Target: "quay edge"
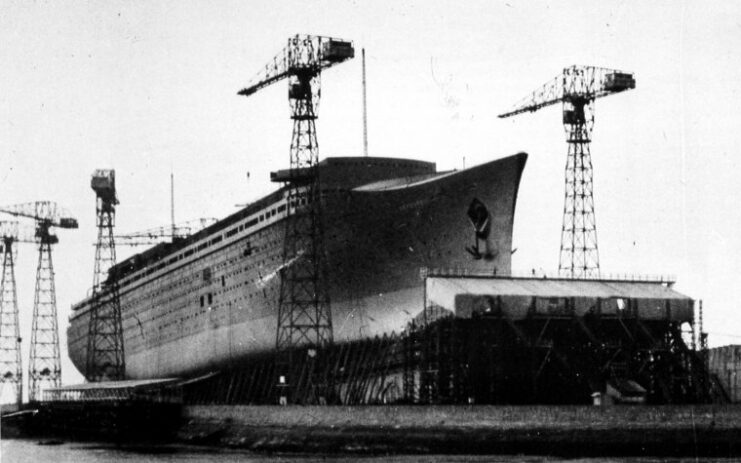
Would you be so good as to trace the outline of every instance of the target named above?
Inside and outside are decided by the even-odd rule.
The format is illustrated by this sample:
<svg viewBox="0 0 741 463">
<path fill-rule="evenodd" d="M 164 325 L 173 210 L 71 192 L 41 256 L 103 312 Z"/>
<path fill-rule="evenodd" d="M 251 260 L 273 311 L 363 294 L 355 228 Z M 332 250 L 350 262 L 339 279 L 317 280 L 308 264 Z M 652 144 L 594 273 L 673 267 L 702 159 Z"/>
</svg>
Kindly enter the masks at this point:
<svg viewBox="0 0 741 463">
<path fill-rule="evenodd" d="M 191 444 L 225 446 L 264 452 L 465 454 L 541 454 L 567 456 L 699 456 L 732 457 L 741 455 L 741 405 L 627 406 L 596 407 L 586 406 L 447 406 L 443 405 L 427 406 L 213 406 L 184 406 L 181 426 L 177 433 L 178 442 Z"/>
</svg>

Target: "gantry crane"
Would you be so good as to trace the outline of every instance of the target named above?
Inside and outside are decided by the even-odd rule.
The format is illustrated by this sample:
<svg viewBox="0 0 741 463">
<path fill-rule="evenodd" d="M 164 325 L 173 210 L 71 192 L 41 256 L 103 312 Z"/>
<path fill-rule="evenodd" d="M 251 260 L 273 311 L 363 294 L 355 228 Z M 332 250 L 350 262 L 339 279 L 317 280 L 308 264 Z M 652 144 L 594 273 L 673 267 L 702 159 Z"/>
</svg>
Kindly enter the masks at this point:
<svg viewBox="0 0 741 463">
<path fill-rule="evenodd" d="M 289 176 L 278 179 L 287 183 L 288 203 L 283 258 L 284 263 L 295 262 L 285 266 L 281 274 L 276 341 L 277 350 L 285 360 L 280 362 L 279 383 L 285 384 L 292 366 L 292 350 L 299 345 L 321 348 L 333 342 L 332 320 L 328 290 L 321 211 L 318 167 L 318 147 L 315 124 L 320 94 L 320 77 L 323 70 L 354 57 L 353 42 L 326 37 L 303 35 L 297 35 L 289 39 L 286 47 L 238 94 L 248 96 L 282 79 L 288 79 L 288 95 L 293 123 L 293 132 L 290 150 Z M 301 202 L 306 207 L 298 207 Z"/>
<path fill-rule="evenodd" d="M 1 392 L 5 393 L 5 384 L 11 384 L 17 403 L 20 407 L 22 402 L 23 380 L 21 352 L 21 341 L 14 264 L 17 254 L 15 243 L 19 241 L 19 235 L 18 222 L 12 221 L 0 221 L 0 247 L 2 251 L 3 261 L 2 279 L 0 281 L 0 381 L 2 385 Z"/>
<path fill-rule="evenodd" d="M 58 238 L 52 231 L 53 227 L 64 229 L 78 229 L 77 220 L 73 218 L 54 202 L 44 201 L 36 202 L 0 207 L 0 211 L 17 217 L 27 218 L 35 220 L 35 228 L 34 239 L 37 245 L 39 254 L 36 278 L 32 324 L 29 366 L 29 401 L 33 402 L 41 399 L 41 391 L 47 387 L 59 387 L 61 383 L 61 369 L 54 275 L 51 249 L 53 244 L 58 243 Z"/>
<path fill-rule="evenodd" d="M 514 106 L 512 110 L 497 117 L 504 118 L 527 112 L 532 112 L 559 102 L 563 102 L 563 120 L 568 146 L 568 152 L 565 173 L 565 197 L 559 265 L 559 274 L 568 277 L 599 277 L 599 262 L 592 182 L 593 177 L 590 144 L 594 121 L 594 101 L 598 98 L 635 88 L 635 80 L 631 73 L 599 67 L 575 65 L 564 69 L 563 73 L 545 84 Z"/>
<path fill-rule="evenodd" d="M 115 171 L 99 169 L 92 174 L 91 187 L 96 195 L 96 223 L 98 230 L 94 268 L 94 272 L 89 321 L 86 367 L 86 380 L 93 382 L 108 380 L 125 380 L 125 356 L 119 288 L 115 280 L 104 286 L 107 276 L 107 271 L 116 264 L 115 240 L 113 233 L 116 207 L 119 203 L 116 192 L 115 181 Z"/>
</svg>

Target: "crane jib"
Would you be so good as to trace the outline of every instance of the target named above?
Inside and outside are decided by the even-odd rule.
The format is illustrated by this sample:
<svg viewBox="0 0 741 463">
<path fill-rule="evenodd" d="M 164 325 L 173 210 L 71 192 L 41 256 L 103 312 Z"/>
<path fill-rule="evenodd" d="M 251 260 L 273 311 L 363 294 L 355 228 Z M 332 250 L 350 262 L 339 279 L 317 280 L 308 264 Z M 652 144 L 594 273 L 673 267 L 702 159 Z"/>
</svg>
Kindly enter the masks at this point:
<svg viewBox="0 0 741 463">
<path fill-rule="evenodd" d="M 266 87 L 281 80 L 295 76 L 306 79 L 315 77 L 323 70 L 352 58 L 355 56 L 353 42 L 333 38 L 314 36 L 295 36 L 289 43 L 274 59 L 270 61 L 258 75 L 252 79 L 249 85 L 238 92 L 238 95 L 249 96 Z"/>
</svg>

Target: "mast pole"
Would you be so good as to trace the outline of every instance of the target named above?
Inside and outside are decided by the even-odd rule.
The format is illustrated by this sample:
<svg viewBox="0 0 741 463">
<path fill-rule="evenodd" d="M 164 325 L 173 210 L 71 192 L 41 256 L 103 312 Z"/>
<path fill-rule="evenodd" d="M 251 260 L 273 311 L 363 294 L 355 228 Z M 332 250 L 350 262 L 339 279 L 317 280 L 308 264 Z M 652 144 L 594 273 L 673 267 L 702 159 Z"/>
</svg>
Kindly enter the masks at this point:
<svg viewBox="0 0 741 463">
<path fill-rule="evenodd" d="M 363 136 L 364 156 L 367 157 L 368 155 L 368 145 L 367 122 L 367 98 L 366 71 L 365 50 L 363 47 L 362 52 L 362 80 L 363 102 Z"/>
</svg>

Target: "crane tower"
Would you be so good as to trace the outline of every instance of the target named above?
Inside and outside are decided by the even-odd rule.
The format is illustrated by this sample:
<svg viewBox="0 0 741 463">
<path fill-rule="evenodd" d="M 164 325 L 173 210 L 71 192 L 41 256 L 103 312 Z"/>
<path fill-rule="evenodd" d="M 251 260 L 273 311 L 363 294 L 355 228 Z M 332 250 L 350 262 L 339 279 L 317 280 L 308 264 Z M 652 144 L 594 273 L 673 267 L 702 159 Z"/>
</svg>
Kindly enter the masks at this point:
<svg viewBox="0 0 741 463">
<path fill-rule="evenodd" d="M 22 375 L 21 342 L 14 264 L 17 251 L 15 245 L 18 239 L 18 222 L 1 221 L 0 226 L 0 235 L 3 260 L 2 278 L 0 282 L 0 381 L 2 385 L 1 393 L 5 393 L 5 385 L 10 384 L 14 391 L 16 402 L 19 406 L 22 402 L 23 380 Z"/>
<path fill-rule="evenodd" d="M 323 70 L 354 57 L 353 42 L 320 36 L 297 35 L 289 39 L 286 47 L 238 94 L 248 96 L 280 80 L 288 79 L 288 92 L 293 128 L 288 175 L 273 179 L 287 183 L 287 214 L 283 255 L 284 269 L 281 273 L 276 344 L 278 352 L 287 353 L 289 371 L 292 363 L 291 354 L 293 348 L 303 345 L 322 347 L 333 342 L 332 321 L 327 281 L 318 168 L 319 155 L 315 124 L 320 94 L 320 77 Z"/>
<path fill-rule="evenodd" d="M 600 270 L 593 193 L 593 176 L 590 145 L 594 121 L 594 100 L 601 97 L 635 88 L 635 81 L 632 74 L 607 68 L 575 65 L 564 69 L 562 74 L 551 80 L 516 104 L 512 110 L 497 117 L 504 118 L 527 112 L 533 112 L 547 106 L 563 102 L 563 120 L 568 147 L 565 175 L 565 195 L 559 266 L 559 274 L 568 277 L 598 277 Z"/>
<path fill-rule="evenodd" d="M 56 203 L 48 201 L 37 201 L 37 202 L 1 207 L 0 211 L 18 217 L 29 218 L 35 220 L 35 240 L 38 247 L 38 261 L 35 288 L 30 348 L 29 371 L 29 401 L 33 402 L 41 399 L 41 391 L 48 387 L 59 387 L 61 383 L 61 368 L 56 299 L 52 253 L 52 245 L 58 243 L 58 237 L 53 233 L 52 228 L 73 229 L 78 228 L 77 220 L 65 214 Z"/>
<path fill-rule="evenodd" d="M 115 170 L 97 170 L 92 174 L 91 187 L 96 195 L 96 222 L 98 233 L 96 248 L 88 334 L 88 340 L 86 364 L 86 377 L 88 381 L 95 382 L 103 380 L 123 380 L 125 376 L 125 360 L 120 300 L 118 285 L 114 278 L 107 286 L 103 284 L 106 280 L 108 269 L 116 264 L 116 254 L 113 230 L 115 223 L 115 212 L 118 202 L 115 185 Z"/>
</svg>

